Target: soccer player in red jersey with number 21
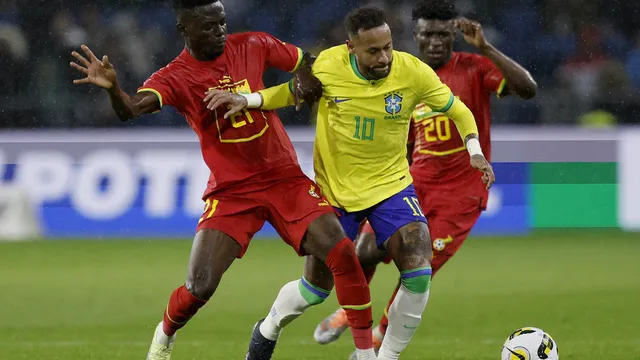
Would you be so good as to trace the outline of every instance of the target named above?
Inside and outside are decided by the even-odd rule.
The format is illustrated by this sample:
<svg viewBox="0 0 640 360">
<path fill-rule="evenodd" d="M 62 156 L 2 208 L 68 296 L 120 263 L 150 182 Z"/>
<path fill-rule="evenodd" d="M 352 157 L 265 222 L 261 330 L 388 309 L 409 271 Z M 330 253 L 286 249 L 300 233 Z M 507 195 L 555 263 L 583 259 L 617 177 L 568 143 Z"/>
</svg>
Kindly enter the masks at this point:
<svg viewBox="0 0 640 360">
<path fill-rule="evenodd" d="M 156 328 L 148 354 L 147 360 L 169 360 L 177 331 L 211 298 L 225 272 L 235 259 L 243 256 L 253 235 L 269 220 L 283 239 L 301 255 L 309 254 L 320 260 L 323 269 L 306 269 L 303 277 L 290 289 L 310 305 L 324 301 L 330 289 L 319 290 L 315 283 L 326 284 L 326 276 L 332 277 L 335 284 L 338 300 L 345 308 L 360 360 L 375 360 L 371 335 L 372 322 L 369 290 L 353 244 L 347 237 L 333 209 L 319 191 L 315 183 L 304 175 L 298 163 L 296 153 L 275 111 L 246 110 L 227 118 L 222 117 L 228 109 L 208 109 L 203 100 L 207 91 L 214 88 L 246 95 L 264 88 L 262 77 L 266 68 L 274 67 L 295 73 L 295 96 L 310 102 L 318 100 L 318 80 L 310 74 L 311 57 L 295 46 L 282 42 L 268 34 L 252 32 L 227 35 L 224 7 L 218 0 L 173 0 L 173 6 L 177 16 L 177 28 L 185 40 L 185 49 L 170 64 L 154 73 L 134 95 L 128 95 L 119 87 L 115 70 L 105 55 L 100 61 L 87 46 L 82 46 L 85 57 L 74 51 L 71 66 L 87 76 L 74 84 L 92 84 L 105 89 L 118 116 L 124 121 L 158 111 L 165 105 L 173 106 L 181 113 L 198 136 L 204 160 L 211 172 L 204 198 L 205 208 L 197 226 L 189 263 L 187 281 L 171 294 L 162 321 Z M 275 342 L 252 338 L 251 343 L 261 343 L 262 348 L 250 347 L 246 360 L 257 360 L 270 357 Z M 254 331 L 254 337 L 261 333 Z"/>
<path fill-rule="evenodd" d="M 481 147 L 487 160 L 491 161 L 490 114 L 490 97 L 493 92 L 499 97 L 514 95 L 530 100 L 535 94 L 537 85 L 527 70 L 500 52 L 486 41 L 480 24 L 458 16 L 452 0 L 421 0 L 414 7 L 412 16 L 415 21 L 414 38 L 418 46 L 421 60 L 435 70 L 442 82 L 449 86 L 454 94 L 466 104 L 476 119 Z M 409 137 L 408 151 L 412 175 L 419 200 L 428 221 L 432 242 L 433 258 L 431 263 L 433 275 L 457 252 L 487 205 L 488 190 L 476 170 L 469 165 L 469 158 L 456 128 L 444 114 L 433 111 L 423 103 L 414 109 Z M 366 223 L 356 242 L 357 252 L 369 282 L 373 276 L 377 265 L 382 259 L 388 264 L 385 253 L 378 250 L 371 225 Z M 314 335 L 317 342 L 325 344 L 335 341 L 347 327 L 344 311 L 340 309 L 317 325 Z M 477 47 L 481 54 L 458 52 L 452 50 L 456 35 L 456 28 L 460 29 L 466 42 Z M 376 349 L 380 346 L 388 325 L 387 308 L 379 326 L 374 329 L 374 345 Z M 395 292 L 389 303 L 393 302 Z"/>
</svg>

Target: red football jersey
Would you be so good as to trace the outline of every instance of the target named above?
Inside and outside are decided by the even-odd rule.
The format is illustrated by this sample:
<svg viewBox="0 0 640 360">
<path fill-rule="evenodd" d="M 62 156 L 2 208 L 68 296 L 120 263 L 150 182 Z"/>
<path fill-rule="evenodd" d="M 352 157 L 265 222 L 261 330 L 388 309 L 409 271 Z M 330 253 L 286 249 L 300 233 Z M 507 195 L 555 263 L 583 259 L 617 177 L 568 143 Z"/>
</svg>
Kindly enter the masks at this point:
<svg viewBox="0 0 640 360">
<path fill-rule="evenodd" d="M 269 181 L 302 174 L 294 148 L 275 111 L 262 111 L 258 109 L 247 109 L 225 120 L 223 116 L 227 109 L 220 108 L 210 112 L 203 100 L 208 89 L 219 89 L 240 93 L 251 93 L 264 88 L 262 77 L 268 66 L 291 72 L 298 68 L 302 60 L 302 52 L 298 47 L 284 43 L 269 34 L 256 32 L 229 34 L 223 54 L 213 61 L 197 61 L 186 49 L 170 63 L 150 76 L 138 91 L 151 91 L 159 97 L 161 106 L 171 105 L 181 113 L 198 136 L 204 160 L 211 172 L 205 197 L 216 191 L 234 186 L 243 186 L 248 182 Z"/>
<path fill-rule="evenodd" d="M 422 103 L 414 110 L 409 138 L 409 142 L 414 142 L 413 161 L 411 172 L 416 182 L 425 184 L 428 188 L 436 188 L 440 191 L 468 189 L 482 199 L 482 208 L 486 207 L 487 193 L 479 172 L 470 166 L 468 153 L 455 125 L 446 115 L 434 112 Z M 488 58 L 475 54 L 454 52 L 449 62 L 436 71 L 442 82 L 449 86 L 456 97 L 463 101 L 473 114 L 477 124 L 482 150 L 489 162 L 491 157 L 491 148 L 490 127 L 491 123 L 490 98 L 492 91 L 500 97 L 505 85 L 504 78 L 498 69 Z"/>
</svg>

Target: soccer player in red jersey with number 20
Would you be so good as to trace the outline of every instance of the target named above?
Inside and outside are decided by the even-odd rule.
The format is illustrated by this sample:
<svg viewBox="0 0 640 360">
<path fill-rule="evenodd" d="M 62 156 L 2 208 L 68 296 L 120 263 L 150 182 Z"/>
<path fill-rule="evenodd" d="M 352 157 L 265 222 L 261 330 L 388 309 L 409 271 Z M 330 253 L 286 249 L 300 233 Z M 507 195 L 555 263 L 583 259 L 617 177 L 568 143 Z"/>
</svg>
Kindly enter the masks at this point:
<svg viewBox="0 0 640 360">
<path fill-rule="evenodd" d="M 309 254 L 319 259 L 323 269 L 306 269 L 303 277 L 291 289 L 310 305 L 322 302 L 328 295 L 330 289 L 319 289 L 314 283 L 326 283 L 327 274 L 335 283 L 338 300 L 345 307 L 360 360 L 375 360 L 371 335 L 371 314 L 369 289 L 352 243 L 347 237 L 332 207 L 320 193 L 315 183 L 304 175 L 297 161 L 297 156 L 281 122 L 274 111 L 247 110 L 227 118 L 223 116 L 227 109 L 208 109 L 203 100 L 207 91 L 214 88 L 246 95 L 264 88 L 262 78 L 265 68 L 274 67 L 295 73 L 295 96 L 310 102 L 318 100 L 318 80 L 310 74 L 311 57 L 293 45 L 286 44 L 267 34 L 252 32 L 227 35 L 224 7 L 218 0 L 173 0 L 173 6 L 177 16 L 177 28 L 185 40 L 185 50 L 169 64 L 151 75 L 135 95 L 129 96 L 119 87 L 115 70 L 105 55 L 100 61 L 87 46 L 81 46 L 86 56 L 72 52 L 78 63 L 72 62 L 71 66 L 87 76 L 74 84 L 93 84 L 106 90 L 116 113 L 123 121 L 158 111 L 165 105 L 173 106 L 184 116 L 199 138 L 204 160 L 211 172 L 204 198 L 205 208 L 197 226 L 189 263 L 187 281 L 171 294 L 162 322 L 156 327 L 147 360 L 170 360 L 176 331 L 184 326 L 213 295 L 224 273 L 235 259 L 243 256 L 253 235 L 269 220 L 283 239 L 301 255 Z M 251 343 L 260 343 L 262 347 L 251 346 L 245 359 L 254 360 L 270 358 L 275 342 L 252 338 Z M 262 336 L 254 330 L 253 336 Z"/>
<path fill-rule="evenodd" d="M 434 69 L 440 78 L 464 104 L 468 106 L 477 122 L 481 147 L 487 160 L 491 160 L 490 153 L 490 97 L 493 92 L 499 97 L 516 95 L 524 99 L 533 98 L 538 87 L 530 74 L 517 63 L 500 52 L 486 41 L 480 24 L 458 16 L 451 0 L 421 0 L 414 7 L 412 16 L 415 21 L 414 38 L 418 46 L 421 60 Z M 469 166 L 469 157 L 455 126 L 447 116 L 433 111 L 423 104 L 414 109 L 408 144 L 408 155 L 415 187 L 421 205 L 428 221 L 432 242 L 433 257 L 431 263 L 433 275 L 455 254 L 465 240 L 482 212 L 487 207 L 488 193 L 486 185 L 478 175 L 477 170 Z M 378 251 L 372 228 L 367 222 L 356 241 L 357 252 L 369 282 L 373 276 L 377 265 L 381 261 L 390 263 L 384 252 Z M 319 324 L 313 334 L 317 342 L 324 344 L 336 341 L 347 326 L 344 310 L 340 309 Z M 466 42 L 477 47 L 482 55 L 452 51 L 456 35 L 456 28 L 460 29 Z M 374 329 L 374 345 L 377 350 L 381 344 L 388 325 L 387 308 L 378 327 Z M 389 303 L 393 302 L 395 292 Z"/>
</svg>

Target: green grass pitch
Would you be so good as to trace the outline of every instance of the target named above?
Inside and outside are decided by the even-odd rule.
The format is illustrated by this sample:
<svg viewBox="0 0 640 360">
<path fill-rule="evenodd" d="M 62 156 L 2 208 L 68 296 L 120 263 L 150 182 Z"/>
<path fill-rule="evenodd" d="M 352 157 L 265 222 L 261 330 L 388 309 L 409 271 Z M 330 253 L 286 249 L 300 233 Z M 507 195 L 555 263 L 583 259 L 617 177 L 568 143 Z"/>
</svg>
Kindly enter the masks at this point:
<svg viewBox="0 0 640 360">
<path fill-rule="evenodd" d="M 423 322 L 401 359 L 498 360 L 502 343 L 511 331 L 523 326 L 541 327 L 557 339 L 562 360 L 608 359 L 640 359 L 640 234 L 626 234 L 615 231 L 549 231 L 516 238 L 472 238 L 434 280 L 430 299 Z M 115 241 L 52 241 L 0 244 L 0 359 L 87 360 L 144 359 L 154 328 L 160 320 L 170 292 L 184 281 L 190 248 L 190 241 Z M 277 241 L 254 241 L 246 257 L 232 266 L 213 299 L 178 335 L 172 360 L 243 359 L 254 322 L 266 314 L 281 285 L 300 276 L 302 263 L 284 243 Z M 353 348 L 348 335 L 336 343 L 322 346 L 313 342 L 312 333 L 317 322 L 336 308 L 335 294 L 326 303 L 309 311 L 286 329 L 279 342 L 274 359 L 346 359 Z M 372 284 L 372 292 L 376 322 L 395 284 L 397 273 L 393 266 L 382 266 Z"/>
</svg>

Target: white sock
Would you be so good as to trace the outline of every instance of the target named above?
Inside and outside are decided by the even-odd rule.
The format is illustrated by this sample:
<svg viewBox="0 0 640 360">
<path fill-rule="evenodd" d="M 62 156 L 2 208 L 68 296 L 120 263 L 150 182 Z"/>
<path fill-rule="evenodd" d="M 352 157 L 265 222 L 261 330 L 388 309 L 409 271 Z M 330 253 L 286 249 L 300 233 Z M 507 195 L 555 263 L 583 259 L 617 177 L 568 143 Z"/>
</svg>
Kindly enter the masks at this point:
<svg viewBox="0 0 640 360">
<path fill-rule="evenodd" d="M 389 324 L 381 347 L 378 354 L 378 360 L 394 360 L 398 359 L 400 353 L 405 349 L 420 323 L 422 314 L 426 306 L 429 295 L 429 290 L 425 293 L 412 293 L 402 284 L 389 310 L 388 318 Z"/>
<path fill-rule="evenodd" d="M 160 344 L 165 346 L 169 346 L 171 344 L 175 341 L 176 334 L 175 334 L 171 336 L 167 336 L 164 332 L 163 327 L 163 322 L 159 322 L 161 323 L 158 325 L 154 334 L 155 340 Z"/>
<path fill-rule="evenodd" d="M 323 302 L 330 292 L 313 288 L 304 278 L 302 279 L 290 282 L 284 285 L 280 291 L 269 313 L 261 325 L 260 330 L 261 334 L 266 338 L 273 341 L 277 340 L 283 328 L 297 318 L 307 309 L 312 306 Z"/>
<path fill-rule="evenodd" d="M 365 349 L 367 350 L 360 349 L 356 349 L 357 360 L 376 360 L 377 358 L 375 353 L 373 349 L 369 349 Z"/>
</svg>

